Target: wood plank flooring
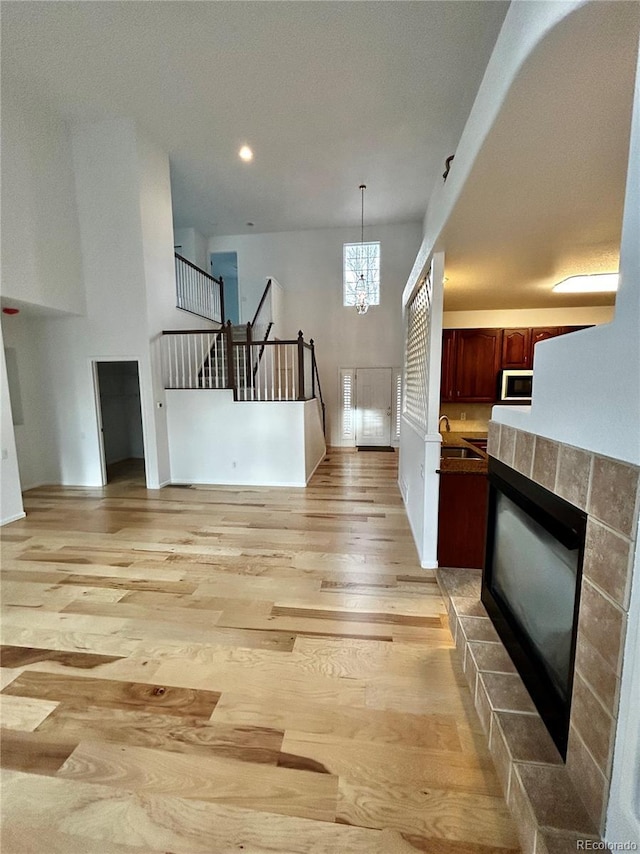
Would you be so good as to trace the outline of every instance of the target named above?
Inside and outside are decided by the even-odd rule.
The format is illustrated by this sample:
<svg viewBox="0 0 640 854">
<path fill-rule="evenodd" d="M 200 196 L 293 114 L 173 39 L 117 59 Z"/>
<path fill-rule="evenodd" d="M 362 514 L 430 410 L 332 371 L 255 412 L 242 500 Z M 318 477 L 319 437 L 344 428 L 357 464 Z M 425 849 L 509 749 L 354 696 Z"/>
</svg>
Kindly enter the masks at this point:
<svg viewBox="0 0 640 854">
<path fill-rule="evenodd" d="M 139 473 L 122 471 L 105 489 L 38 488 L 25 495 L 27 517 L 2 529 L 2 619 L 0 684 L 3 854 L 238 854 L 416 854 L 516 854 L 517 831 L 508 812 L 456 657 L 433 572 L 420 569 L 397 486 L 396 454 L 330 452 L 306 490 L 214 487 L 145 489 Z"/>
</svg>

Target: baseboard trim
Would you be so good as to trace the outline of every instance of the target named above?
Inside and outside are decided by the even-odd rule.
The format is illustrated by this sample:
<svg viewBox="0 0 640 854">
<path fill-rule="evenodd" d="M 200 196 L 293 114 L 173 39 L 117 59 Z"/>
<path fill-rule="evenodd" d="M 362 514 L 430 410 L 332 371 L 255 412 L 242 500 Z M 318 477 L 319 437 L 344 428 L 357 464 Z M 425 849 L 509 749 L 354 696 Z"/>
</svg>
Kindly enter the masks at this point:
<svg viewBox="0 0 640 854">
<path fill-rule="evenodd" d="M 19 520 L 26 517 L 26 512 L 23 512 L 12 516 L 2 520 L 0 520 L 0 527 L 11 523 Z"/>
<path fill-rule="evenodd" d="M 21 488 L 22 493 L 45 486 L 50 486 L 57 485 L 47 481 L 43 481 L 41 482 L 36 482 L 25 486 Z"/>
<path fill-rule="evenodd" d="M 291 482 L 252 482 L 252 483 L 232 481 L 219 481 L 215 483 L 207 481 L 187 481 L 173 480 L 167 485 L 174 486 L 180 486 L 207 487 L 213 490 L 219 487 L 258 488 L 305 488 L 307 484 L 303 481 Z"/>
<path fill-rule="evenodd" d="M 308 485 L 311 479 L 322 462 L 323 462 L 327 455 L 327 448 L 325 447 L 324 453 L 320 457 L 318 461 L 309 475 L 306 480 L 305 485 Z"/>
</svg>

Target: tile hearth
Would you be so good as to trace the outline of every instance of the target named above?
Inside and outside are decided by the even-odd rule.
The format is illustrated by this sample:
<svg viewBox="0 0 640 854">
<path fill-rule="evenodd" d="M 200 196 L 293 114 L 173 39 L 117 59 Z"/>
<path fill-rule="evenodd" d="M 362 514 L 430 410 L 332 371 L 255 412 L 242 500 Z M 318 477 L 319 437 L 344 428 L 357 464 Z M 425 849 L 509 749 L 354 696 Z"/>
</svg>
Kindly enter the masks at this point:
<svg viewBox="0 0 640 854">
<path fill-rule="evenodd" d="M 523 854 L 561 854 L 575 850 L 578 841 L 601 839 L 595 825 L 574 788 L 562 759 L 537 712 L 480 599 L 481 573 L 478 569 L 437 569 L 437 575 L 449 616 L 449 623 L 478 714 L 489 743 L 489 747 L 508 804 L 518 824 Z"/>
<path fill-rule="evenodd" d="M 449 622 L 509 805 L 521 826 L 521 841 L 525 854 L 562 854 L 575 850 L 578 839 L 597 838 L 603 831 L 609 793 L 632 570 L 640 496 L 640 468 L 492 421 L 489 426 L 488 454 L 583 510 L 588 515 L 567 760 L 564 764 L 530 700 L 480 601 L 481 571 L 441 569 L 436 572 L 449 610 Z"/>
</svg>

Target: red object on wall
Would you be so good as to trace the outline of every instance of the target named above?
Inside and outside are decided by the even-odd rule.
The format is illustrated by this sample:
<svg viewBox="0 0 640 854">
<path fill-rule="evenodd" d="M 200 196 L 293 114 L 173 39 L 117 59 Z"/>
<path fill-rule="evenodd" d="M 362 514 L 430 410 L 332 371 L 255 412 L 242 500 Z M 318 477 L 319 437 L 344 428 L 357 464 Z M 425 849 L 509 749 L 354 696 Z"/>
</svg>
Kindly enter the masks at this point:
<svg viewBox="0 0 640 854">
<path fill-rule="evenodd" d="M 15 315 L 19 313 L 19 309 L 10 307 L 4 307 L 2 310 L 4 314 L 11 315 Z"/>
</svg>

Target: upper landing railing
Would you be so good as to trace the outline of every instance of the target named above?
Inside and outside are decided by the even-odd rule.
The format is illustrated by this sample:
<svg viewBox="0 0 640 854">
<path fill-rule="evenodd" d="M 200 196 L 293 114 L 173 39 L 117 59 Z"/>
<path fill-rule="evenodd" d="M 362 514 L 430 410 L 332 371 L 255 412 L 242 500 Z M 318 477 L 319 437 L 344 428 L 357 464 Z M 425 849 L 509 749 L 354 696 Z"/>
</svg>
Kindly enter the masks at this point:
<svg viewBox="0 0 640 854">
<path fill-rule="evenodd" d="M 224 323 L 224 305 L 223 280 L 214 278 L 175 252 L 176 299 L 178 308 L 221 325 Z"/>
<path fill-rule="evenodd" d="M 229 321 L 222 329 L 209 331 L 195 330 L 164 331 L 162 335 L 162 358 L 164 387 L 172 389 L 230 389 L 237 400 L 254 401 L 287 401 L 312 399 L 319 390 L 313 340 L 306 342 L 301 331 L 294 340 L 252 340 L 251 324 L 247 324 L 245 340 L 235 340 L 234 329 Z"/>
</svg>

